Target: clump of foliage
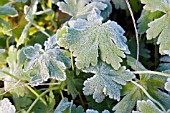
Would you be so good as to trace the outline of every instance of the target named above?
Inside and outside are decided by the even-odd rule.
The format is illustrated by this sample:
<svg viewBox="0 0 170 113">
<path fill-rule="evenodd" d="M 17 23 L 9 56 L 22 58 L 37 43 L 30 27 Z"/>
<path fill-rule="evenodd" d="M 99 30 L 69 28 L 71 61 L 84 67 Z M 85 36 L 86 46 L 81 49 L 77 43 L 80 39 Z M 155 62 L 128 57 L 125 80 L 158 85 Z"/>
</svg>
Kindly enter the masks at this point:
<svg viewBox="0 0 170 113">
<path fill-rule="evenodd" d="M 0 113 L 91 113 L 170 113 L 170 36 L 169 26 L 170 16 L 169 0 L 78 0 L 5 0 L 1 0 L 0 5 L 0 96 Z M 132 27 L 137 26 L 136 32 Z M 135 17 L 136 22 L 131 20 Z"/>
</svg>

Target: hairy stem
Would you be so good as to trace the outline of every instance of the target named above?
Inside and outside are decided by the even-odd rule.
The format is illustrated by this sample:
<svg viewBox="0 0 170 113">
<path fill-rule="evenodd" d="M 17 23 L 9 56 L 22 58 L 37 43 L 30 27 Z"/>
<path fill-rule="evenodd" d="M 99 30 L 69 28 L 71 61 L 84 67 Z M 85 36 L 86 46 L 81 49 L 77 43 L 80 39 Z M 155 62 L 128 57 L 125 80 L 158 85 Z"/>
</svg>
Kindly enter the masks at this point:
<svg viewBox="0 0 170 113">
<path fill-rule="evenodd" d="M 135 71 L 134 74 L 154 74 L 162 76 L 170 77 L 170 74 L 160 72 L 154 71 Z"/>
<path fill-rule="evenodd" d="M 135 31 L 136 38 L 137 48 L 136 62 L 136 72 L 138 70 L 138 66 L 139 56 L 139 40 L 138 33 L 135 20 L 134 17 L 130 4 L 128 0 L 126 0 L 126 3 L 128 8 L 130 12 L 130 13 L 133 23 Z"/>
</svg>

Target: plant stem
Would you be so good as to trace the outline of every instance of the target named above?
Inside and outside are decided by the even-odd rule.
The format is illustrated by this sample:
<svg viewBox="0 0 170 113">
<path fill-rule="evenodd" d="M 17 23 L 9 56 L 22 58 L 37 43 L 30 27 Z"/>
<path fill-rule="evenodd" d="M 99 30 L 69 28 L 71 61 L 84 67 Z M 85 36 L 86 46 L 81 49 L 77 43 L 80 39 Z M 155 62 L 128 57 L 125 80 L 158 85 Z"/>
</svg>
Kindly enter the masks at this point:
<svg viewBox="0 0 170 113">
<path fill-rule="evenodd" d="M 79 91 L 78 94 L 83 107 L 85 108 L 85 105 L 80 93 Z"/>
<path fill-rule="evenodd" d="M 72 70 L 74 70 L 74 65 L 73 58 L 72 51 L 70 51 L 71 55 L 70 53 L 71 60 Z"/>
<path fill-rule="evenodd" d="M 141 89 L 145 94 L 148 98 L 158 105 L 164 112 L 166 112 L 165 108 L 156 100 L 151 96 L 150 95 L 145 89 L 145 88 L 136 82 L 135 81 L 131 81 L 131 82 Z"/>
<path fill-rule="evenodd" d="M 154 74 L 162 76 L 170 77 L 170 74 L 160 72 L 154 71 L 135 71 L 134 74 Z"/>
<path fill-rule="evenodd" d="M 33 89 L 28 85 L 27 84 L 25 85 L 35 96 L 39 97 L 40 95 Z M 47 104 L 45 100 L 42 99 L 44 98 L 40 98 L 40 100 L 45 104 L 43 105 L 47 106 Z"/>
<path fill-rule="evenodd" d="M 60 92 L 62 99 L 64 99 L 64 96 L 61 89 Z"/>
<path fill-rule="evenodd" d="M 136 25 L 136 24 L 132 10 L 130 4 L 128 0 L 125 0 L 128 8 L 130 12 L 130 14 L 132 18 L 133 23 L 135 31 L 136 38 L 137 48 L 136 62 L 136 72 L 138 70 L 138 66 L 139 56 L 139 42 L 138 31 Z"/>
<path fill-rule="evenodd" d="M 35 95 L 38 97 L 39 97 L 39 95 L 36 91 L 26 84 L 25 86 Z M 3 73 L 8 75 L 18 81 L 19 81 L 19 78 L 17 78 L 17 77 L 13 75 L 8 72 L 4 71 L 2 71 Z M 44 101 L 41 97 L 40 100 L 45 104 L 43 105 L 47 105 L 47 103 L 45 101 L 45 99 Z M 20 81 L 24 82 L 25 81 L 21 80 Z"/>
<path fill-rule="evenodd" d="M 55 90 L 59 89 L 57 88 L 59 87 L 56 87 L 48 89 L 39 95 L 36 99 L 35 101 L 34 99 L 34 101 L 29 108 L 26 113 L 30 113 L 31 110 L 41 97 L 43 96 L 50 91 Z"/>
</svg>

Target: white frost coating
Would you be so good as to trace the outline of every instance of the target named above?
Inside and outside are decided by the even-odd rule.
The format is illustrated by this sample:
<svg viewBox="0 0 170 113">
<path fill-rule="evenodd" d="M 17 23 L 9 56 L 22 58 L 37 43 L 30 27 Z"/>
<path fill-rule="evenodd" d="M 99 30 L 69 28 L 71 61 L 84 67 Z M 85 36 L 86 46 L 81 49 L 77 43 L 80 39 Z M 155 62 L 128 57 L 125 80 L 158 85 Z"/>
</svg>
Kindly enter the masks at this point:
<svg viewBox="0 0 170 113">
<path fill-rule="evenodd" d="M 57 46 L 53 48 L 53 45 L 54 47 L 55 43 L 51 41 L 53 41 L 53 38 L 51 38 L 45 43 L 45 47 L 46 51 L 42 50 L 42 49 L 41 45 L 37 44 L 36 44 L 33 46 L 29 46 L 24 48 L 24 53 L 28 59 L 30 59 L 30 60 L 28 63 L 28 64 L 24 70 L 25 71 L 31 71 L 30 76 L 31 76 L 30 83 L 32 86 L 36 86 L 43 82 L 48 80 L 50 78 L 57 79 L 55 80 L 65 81 L 66 79 L 66 74 L 65 72 L 66 68 L 70 66 L 70 58 L 69 58 L 66 56 L 64 54 L 65 51 L 58 48 Z M 51 42 L 51 46 L 50 44 Z"/>
<path fill-rule="evenodd" d="M 119 101 L 120 99 L 120 89 L 122 89 L 122 86 L 120 85 L 125 85 L 127 81 L 133 80 L 131 79 L 134 78 L 134 74 L 131 72 L 124 70 L 126 69 L 125 67 L 121 68 L 120 69 L 116 71 L 110 66 L 100 61 L 99 62 L 96 66 L 92 66 L 82 71 L 88 73 L 92 73 L 96 74 L 92 77 L 85 80 L 83 85 L 84 85 L 83 91 L 84 95 L 93 95 L 93 99 L 95 99 L 95 101 L 99 103 L 103 101 L 106 96 L 109 96 L 109 98 L 114 99 Z"/>
<path fill-rule="evenodd" d="M 127 45 L 126 44 L 127 40 L 125 36 L 123 36 L 123 35 L 125 31 L 116 22 L 112 21 L 107 21 L 106 23 L 102 23 L 102 17 L 97 13 L 95 9 L 88 15 L 88 16 L 87 20 L 83 19 L 72 20 L 68 22 L 69 26 L 68 31 L 63 37 L 59 39 L 57 43 L 62 47 L 68 48 L 69 49 L 73 52 L 73 56 L 77 57 L 75 59 L 77 68 L 81 69 L 89 67 L 90 65 L 95 66 L 97 63 L 99 55 L 99 50 L 100 52 L 100 56 L 102 60 L 103 61 L 109 64 L 111 64 L 114 69 L 118 70 L 120 66 L 120 62 L 122 62 L 122 58 L 126 57 L 125 53 L 129 55 L 130 52 Z"/>
<path fill-rule="evenodd" d="M 165 89 L 168 91 L 170 91 L 170 78 L 168 78 L 166 83 L 165 84 Z"/>
<path fill-rule="evenodd" d="M 89 1 L 85 0 L 64 0 L 64 2 L 58 2 L 57 4 L 59 8 L 59 10 L 60 10 L 65 13 L 69 14 L 69 15 L 74 17 L 72 18 L 87 18 L 87 16 L 91 11 L 94 8 L 96 8 L 100 10 L 103 10 L 107 8 L 107 5 L 101 2 L 92 1 L 88 0 Z"/>
<path fill-rule="evenodd" d="M 87 108 L 86 113 L 99 113 L 97 110 L 89 109 L 88 110 Z"/>
<path fill-rule="evenodd" d="M 9 100 L 8 98 L 4 98 L 3 100 L 0 100 L 0 113 L 15 113 L 16 111 L 15 106 L 14 108 L 14 104 L 13 106 L 12 104 Z"/>
</svg>

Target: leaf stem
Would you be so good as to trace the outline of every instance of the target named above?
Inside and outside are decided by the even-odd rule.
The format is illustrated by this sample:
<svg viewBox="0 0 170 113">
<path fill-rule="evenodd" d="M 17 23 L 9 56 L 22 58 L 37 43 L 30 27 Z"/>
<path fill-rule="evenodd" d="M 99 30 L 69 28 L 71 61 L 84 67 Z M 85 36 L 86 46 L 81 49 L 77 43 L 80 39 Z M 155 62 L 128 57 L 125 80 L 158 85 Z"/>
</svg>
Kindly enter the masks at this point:
<svg viewBox="0 0 170 113">
<path fill-rule="evenodd" d="M 71 60 L 72 70 L 74 70 L 74 65 L 73 58 L 72 51 L 70 51 L 71 55 L 70 53 Z"/>
<path fill-rule="evenodd" d="M 85 104 L 81 96 L 80 92 L 78 92 L 79 97 L 83 107 L 85 108 Z"/>
<path fill-rule="evenodd" d="M 25 86 L 35 95 L 38 97 L 39 97 L 39 95 L 36 91 L 26 84 Z M 18 81 L 20 81 L 18 80 L 20 79 L 6 71 L 1 71 L 5 74 L 8 75 Z M 46 100 L 43 100 L 41 97 L 40 100 L 45 104 L 43 105 L 47 105 L 48 104 L 44 101 Z M 19 80 L 23 82 L 25 81 L 21 80 Z"/>
<path fill-rule="evenodd" d="M 154 74 L 162 76 L 170 77 L 170 74 L 160 72 L 154 71 L 134 71 L 134 74 Z"/>
<path fill-rule="evenodd" d="M 62 99 L 64 99 L 64 96 L 61 89 L 60 92 Z"/>
<path fill-rule="evenodd" d="M 29 108 L 26 113 L 30 113 L 31 110 L 41 97 L 43 96 L 50 91 L 55 90 L 59 89 L 57 88 L 59 87 L 56 87 L 48 89 L 39 95 L 36 99 L 35 101 L 34 99 L 34 101 Z"/>
<path fill-rule="evenodd" d="M 125 0 L 128 8 L 130 12 L 130 13 L 133 23 L 135 31 L 136 38 L 137 48 L 136 62 L 136 72 L 138 70 L 138 66 L 139 56 L 139 40 L 138 33 L 135 20 L 134 17 L 130 4 L 128 0 Z"/>
<path fill-rule="evenodd" d="M 33 89 L 28 85 L 27 84 L 25 85 L 35 96 L 39 97 L 40 95 Z M 44 98 L 40 98 L 40 99 L 43 103 L 46 107 L 47 105 L 47 104 L 45 100 L 42 99 Z"/>
<path fill-rule="evenodd" d="M 158 105 L 164 112 L 166 112 L 165 108 L 156 100 L 151 96 L 150 95 L 145 89 L 145 88 L 136 82 L 135 81 L 131 81 L 131 82 L 141 89 L 145 94 L 148 98 Z"/>
</svg>

